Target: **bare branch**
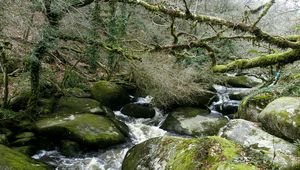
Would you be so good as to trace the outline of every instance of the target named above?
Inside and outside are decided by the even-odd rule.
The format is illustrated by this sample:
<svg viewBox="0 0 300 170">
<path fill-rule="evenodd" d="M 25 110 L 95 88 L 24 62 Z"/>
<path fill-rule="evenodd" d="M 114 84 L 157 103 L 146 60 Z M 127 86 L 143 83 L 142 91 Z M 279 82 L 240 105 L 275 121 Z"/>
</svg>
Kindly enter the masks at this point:
<svg viewBox="0 0 300 170">
<path fill-rule="evenodd" d="M 275 2 L 275 0 L 271 0 L 266 4 L 264 5 L 264 9 L 262 13 L 261 14 L 253 24 L 253 27 L 257 27 L 256 26 L 260 21 L 268 12 L 271 7 Z"/>
</svg>

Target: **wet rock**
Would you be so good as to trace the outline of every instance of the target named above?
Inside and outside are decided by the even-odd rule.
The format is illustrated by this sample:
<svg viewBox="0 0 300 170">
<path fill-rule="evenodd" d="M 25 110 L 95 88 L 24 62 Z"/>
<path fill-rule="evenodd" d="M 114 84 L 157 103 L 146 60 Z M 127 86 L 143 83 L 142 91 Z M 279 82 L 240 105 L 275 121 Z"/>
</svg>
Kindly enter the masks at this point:
<svg viewBox="0 0 300 170">
<path fill-rule="evenodd" d="M 49 169 L 51 168 L 46 165 L 33 160 L 27 156 L 15 150 L 9 148 L 3 145 L 0 145 L 0 165 L 1 169 L 16 170 L 39 170 L 43 170 Z"/>
<path fill-rule="evenodd" d="M 213 115 L 209 113 L 209 111 L 197 108 L 185 107 L 183 108 L 179 108 L 177 109 L 173 112 L 169 114 L 164 122 L 161 127 L 162 129 L 180 134 L 196 136 L 211 135 L 216 135 L 221 127 L 222 127 L 229 121 L 225 118 L 218 115 Z"/>
<path fill-rule="evenodd" d="M 27 146 L 13 147 L 13 149 L 17 150 L 17 151 L 26 155 L 31 156 L 35 153 L 36 153 L 37 149 L 37 147 L 32 145 L 29 145 Z"/>
<path fill-rule="evenodd" d="M 281 97 L 268 104 L 264 110 L 259 114 L 258 119 L 262 124 L 262 125 L 268 132 L 277 136 L 280 137 L 291 140 L 295 140 L 300 139 L 300 98 L 298 97 Z"/>
<path fill-rule="evenodd" d="M 65 156 L 69 157 L 73 157 L 79 154 L 80 152 L 80 148 L 79 144 L 73 141 L 67 140 L 62 140 L 60 143 L 60 148 L 59 148 L 61 153 Z"/>
<path fill-rule="evenodd" d="M 15 140 L 11 143 L 13 146 L 20 146 L 31 145 L 35 143 L 36 139 L 35 135 L 31 132 L 24 132 L 15 136 Z"/>
<path fill-rule="evenodd" d="M 77 142 L 85 147 L 89 147 L 102 148 L 110 146 L 121 143 L 125 141 L 125 137 L 122 133 L 109 118 L 102 116 L 90 114 L 79 114 L 81 115 L 59 116 L 52 118 L 44 118 L 36 122 L 38 132 L 43 135 L 52 138 L 61 139 L 65 139 Z"/>
<path fill-rule="evenodd" d="M 219 103 L 214 106 L 216 110 L 217 111 L 225 115 L 228 115 L 236 113 L 238 110 L 238 106 L 239 102 L 234 103 L 231 101 L 227 101 L 225 102 Z"/>
<path fill-rule="evenodd" d="M 127 153 L 123 162 L 122 166 L 122 170 L 127 170 L 158 169 L 186 170 L 199 169 L 208 169 L 206 170 L 219 169 L 225 167 L 228 169 L 234 169 L 234 167 L 239 167 L 242 169 L 255 169 L 254 166 L 243 163 L 234 163 L 233 160 L 239 157 L 239 153 L 241 152 L 241 148 L 233 143 L 223 138 L 217 137 L 195 138 L 190 138 L 170 137 L 166 137 L 154 138 L 139 144 L 130 149 Z"/>
<path fill-rule="evenodd" d="M 119 110 L 121 107 L 130 102 L 130 98 L 128 93 L 127 93 L 125 89 L 124 89 L 120 86 L 112 82 L 104 81 L 98 81 L 98 82 L 94 84 L 94 85 L 91 89 L 91 91 L 93 98 L 100 102 L 102 104 L 109 107 L 114 110 Z"/>
<path fill-rule="evenodd" d="M 233 141 L 243 146 L 249 148 L 253 151 L 260 153 L 264 153 L 267 158 L 272 161 L 280 167 L 282 168 L 287 167 L 291 165 L 295 165 L 300 162 L 300 158 L 296 156 L 298 148 L 294 145 L 280 138 L 274 136 L 264 131 L 259 127 L 257 123 L 255 123 L 240 119 L 236 119 L 230 121 L 226 126 L 221 129 L 219 134 L 220 136 Z"/>
<path fill-rule="evenodd" d="M 243 75 L 239 75 L 241 76 L 228 77 L 227 83 L 232 86 L 235 87 L 242 87 L 249 88 L 254 87 L 264 82 L 262 80 L 257 78 L 253 76 Z"/>
<path fill-rule="evenodd" d="M 94 108 L 100 108 L 101 106 L 101 104 L 97 101 L 93 99 L 87 98 L 66 97 L 61 97 L 59 100 L 55 109 L 55 113 L 60 114 L 71 114 L 88 113 L 92 113 Z"/>
<path fill-rule="evenodd" d="M 258 117 L 260 113 L 269 103 L 275 99 L 275 98 L 274 94 L 266 92 L 267 93 L 261 93 L 249 96 L 243 99 L 240 104 L 238 108 L 238 112 L 236 113 L 236 117 L 239 118 L 255 122 L 258 122 Z"/>
<path fill-rule="evenodd" d="M 137 118 L 151 118 L 155 116 L 155 109 L 150 106 L 139 104 L 127 104 L 122 108 L 121 112 L 126 115 L 129 116 Z"/>
</svg>

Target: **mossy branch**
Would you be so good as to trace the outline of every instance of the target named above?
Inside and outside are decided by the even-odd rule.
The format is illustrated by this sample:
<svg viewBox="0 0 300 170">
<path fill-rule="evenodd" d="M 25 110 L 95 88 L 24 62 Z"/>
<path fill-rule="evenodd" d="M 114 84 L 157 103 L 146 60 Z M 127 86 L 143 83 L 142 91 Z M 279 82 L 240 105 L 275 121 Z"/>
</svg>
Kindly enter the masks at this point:
<svg viewBox="0 0 300 170">
<path fill-rule="evenodd" d="M 257 67 L 263 67 L 276 64 L 278 63 L 285 64 L 291 63 L 295 61 L 300 60 L 300 50 L 289 50 L 289 51 L 278 53 L 271 54 L 257 57 L 250 59 L 242 59 L 234 61 L 225 65 L 217 65 L 211 68 L 215 72 L 227 72 L 232 70 L 241 69 L 247 69 Z"/>
<path fill-rule="evenodd" d="M 59 33 L 58 38 L 65 41 L 76 41 L 81 43 L 96 44 L 96 45 L 101 47 L 110 52 L 116 53 L 121 55 L 122 56 L 126 59 L 131 60 L 136 60 L 140 61 L 141 60 L 140 58 L 133 55 L 129 54 L 122 48 L 118 46 L 111 45 L 100 41 L 92 40 L 87 38 L 75 36 L 75 35 L 60 34 Z"/>
<path fill-rule="evenodd" d="M 139 5 L 150 11 L 163 13 L 172 17 L 195 21 L 202 23 L 219 26 L 223 26 L 236 30 L 249 33 L 255 36 L 256 40 L 263 41 L 272 45 L 274 45 L 280 48 L 287 48 L 300 49 L 300 42 L 293 42 L 286 39 L 284 37 L 276 36 L 271 35 L 263 31 L 259 28 L 255 26 L 253 28 L 253 25 L 248 25 L 244 23 L 236 23 L 221 18 L 204 15 L 200 15 L 188 14 L 184 11 L 178 9 L 168 8 L 160 4 L 151 4 L 142 0 L 117 0 L 120 2 L 124 2 L 126 3 Z"/>
</svg>

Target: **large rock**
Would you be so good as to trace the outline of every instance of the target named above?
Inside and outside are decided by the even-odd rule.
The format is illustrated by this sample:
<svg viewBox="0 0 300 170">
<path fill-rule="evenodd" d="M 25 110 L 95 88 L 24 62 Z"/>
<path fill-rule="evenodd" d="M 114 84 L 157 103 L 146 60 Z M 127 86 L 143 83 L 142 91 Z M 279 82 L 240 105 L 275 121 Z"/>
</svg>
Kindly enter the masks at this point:
<svg viewBox="0 0 300 170">
<path fill-rule="evenodd" d="M 255 152 L 264 153 L 270 161 L 272 161 L 281 167 L 286 167 L 288 166 L 300 164 L 300 158 L 296 156 L 298 148 L 294 145 L 280 138 L 274 136 L 264 131 L 259 127 L 257 123 L 255 123 L 240 119 L 236 119 L 230 121 L 226 126 L 221 129 L 219 135 L 223 137 L 233 141 L 245 147 L 250 148 Z"/>
<path fill-rule="evenodd" d="M 81 115 L 60 116 L 53 118 L 45 118 L 41 120 L 37 121 L 36 125 L 38 131 L 43 135 L 55 138 L 56 139 L 64 139 L 71 140 L 77 142 L 85 147 L 92 147 L 101 148 L 110 146 L 121 143 L 125 141 L 125 137 L 115 124 L 110 119 L 103 116 L 96 115 L 90 114 L 79 114 Z"/>
<path fill-rule="evenodd" d="M 151 118 L 155 116 L 155 110 L 150 106 L 139 104 L 127 104 L 122 108 L 121 112 L 126 115 L 129 116 L 135 117 L 138 118 Z"/>
<path fill-rule="evenodd" d="M 62 92 L 64 96 L 71 97 L 84 98 L 88 98 L 92 97 L 90 93 L 82 89 L 78 88 L 65 88 L 67 89 L 63 89 Z"/>
<path fill-rule="evenodd" d="M 264 82 L 262 80 L 257 78 L 253 76 L 244 75 L 240 75 L 240 76 L 229 77 L 227 81 L 228 84 L 234 87 L 242 87 L 249 88 L 254 87 Z"/>
<path fill-rule="evenodd" d="M 65 97 L 61 97 L 57 103 L 54 113 L 55 112 L 59 114 L 73 114 L 86 113 L 90 113 L 97 108 L 101 107 L 101 104 L 97 101 L 93 99 L 87 98 L 66 97 Z"/>
<path fill-rule="evenodd" d="M 11 143 L 13 146 L 20 146 L 31 145 L 35 143 L 36 139 L 35 135 L 31 132 L 25 132 L 21 133 L 15 136 L 15 140 Z"/>
<path fill-rule="evenodd" d="M 130 102 L 130 98 L 128 93 L 127 93 L 125 89 L 124 89 L 120 86 L 112 82 L 104 81 L 98 81 L 98 82 L 94 84 L 95 85 L 91 88 L 91 92 L 93 97 L 94 98 L 102 104 L 109 107 L 114 110 L 118 110 L 119 109 L 124 105 Z"/>
<path fill-rule="evenodd" d="M 258 122 L 258 117 L 261 111 L 272 101 L 276 98 L 274 94 L 266 92 L 267 93 L 261 93 L 249 96 L 243 99 L 240 104 L 238 108 L 238 112 L 236 113 L 236 117 L 239 118 L 255 122 Z"/>
<path fill-rule="evenodd" d="M 122 164 L 122 170 L 141 170 L 150 169 L 161 170 L 165 169 L 180 170 L 185 170 L 204 169 L 208 170 L 224 168 L 230 170 L 238 169 L 236 167 L 240 167 L 239 169 L 244 169 L 251 170 L 256 168 L 254 166 L 241 163 L 234 163 L 233 160 L 238 158 L 241 151 L 241 148 L 229 141 L 223 138 L 218 137 L 196 138 L 163 137 L 158 138 L 153 138 L 135 146 L 128 151 Z"/>
<path fill-rule="evenodd" d="M 31 159 L 25 155 L 15 150 L 9 148 L 3 145 L 0 145 L 0 169 L 7 170 L 43 170 L 50 169 L 50 168 L 43 164 L 38 162 Z"/>
<path fill-rule="evenodd" d="M 185 135 L 199 136 L 208 135 L 216 135 L 221 127 L 223 127 L 228 121 L 226 118 L 215 115 L 210 114 L 209 111 L 197 108 L 186 107 L 184 108 L 179 108 L 177 109 L 173 112 L 169 114 L 164 122 L 161 127 L 163 129 Z"/>
<path fill-rule="evenodd" d="M 300 139 L 300 97 L 281 97 L 268 104 L 266 108 L 260 113 L 258 118 L 262 125 L 268 132 L 277 136 L 291 140 L 295 140 Z"/>
</svg>

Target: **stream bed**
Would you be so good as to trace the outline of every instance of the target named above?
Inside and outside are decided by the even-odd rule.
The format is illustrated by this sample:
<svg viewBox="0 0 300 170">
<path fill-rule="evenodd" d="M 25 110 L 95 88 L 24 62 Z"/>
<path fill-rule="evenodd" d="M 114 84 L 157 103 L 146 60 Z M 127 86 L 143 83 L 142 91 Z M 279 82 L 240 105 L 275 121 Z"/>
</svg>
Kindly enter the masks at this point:
<svg viewBox="0 0 300 170">
<path fill-rule="evenodd" d="M 167 135 L 176 135 L 159 128 L 165 119 L 166 119 L 167 115 L 162 113 L 162 111 L 155 107 L 156 114 L 154 118 L 150 118 L 146 119 L 142 118 L 132 118 L 122 114 L 119 110 L 114 112 L 117 118 L 125 123 L 129 127 L 130 131 L 130 138 L 125 144 L 119 145 L 103 150 L 99 150 L 82 154 L 78 157 L 69 158 L 62 155 L 56 150 L 48 151 L 42 150 L 31 157 L 38 160 L 40 160 L 57 168 L 55 170 L 121 170 L 122 162 L 128 150 L 135 145 L 152 138 Z M 230 99 L 228 94 L 233 91 L 248 90 L 246 89 L 228 88 L 221 86 L 217 85 L 213 87 L 217 90 L 218 100 L 211 105 L 211 114 L 221 114 L 223 105 L 228 105 L 237 108 L 239 101 Z M 137 103 L 145 104 L 151 102 L 151 97 L 147 96 L 146 98 L 138 98 Z"/>
</svg>

